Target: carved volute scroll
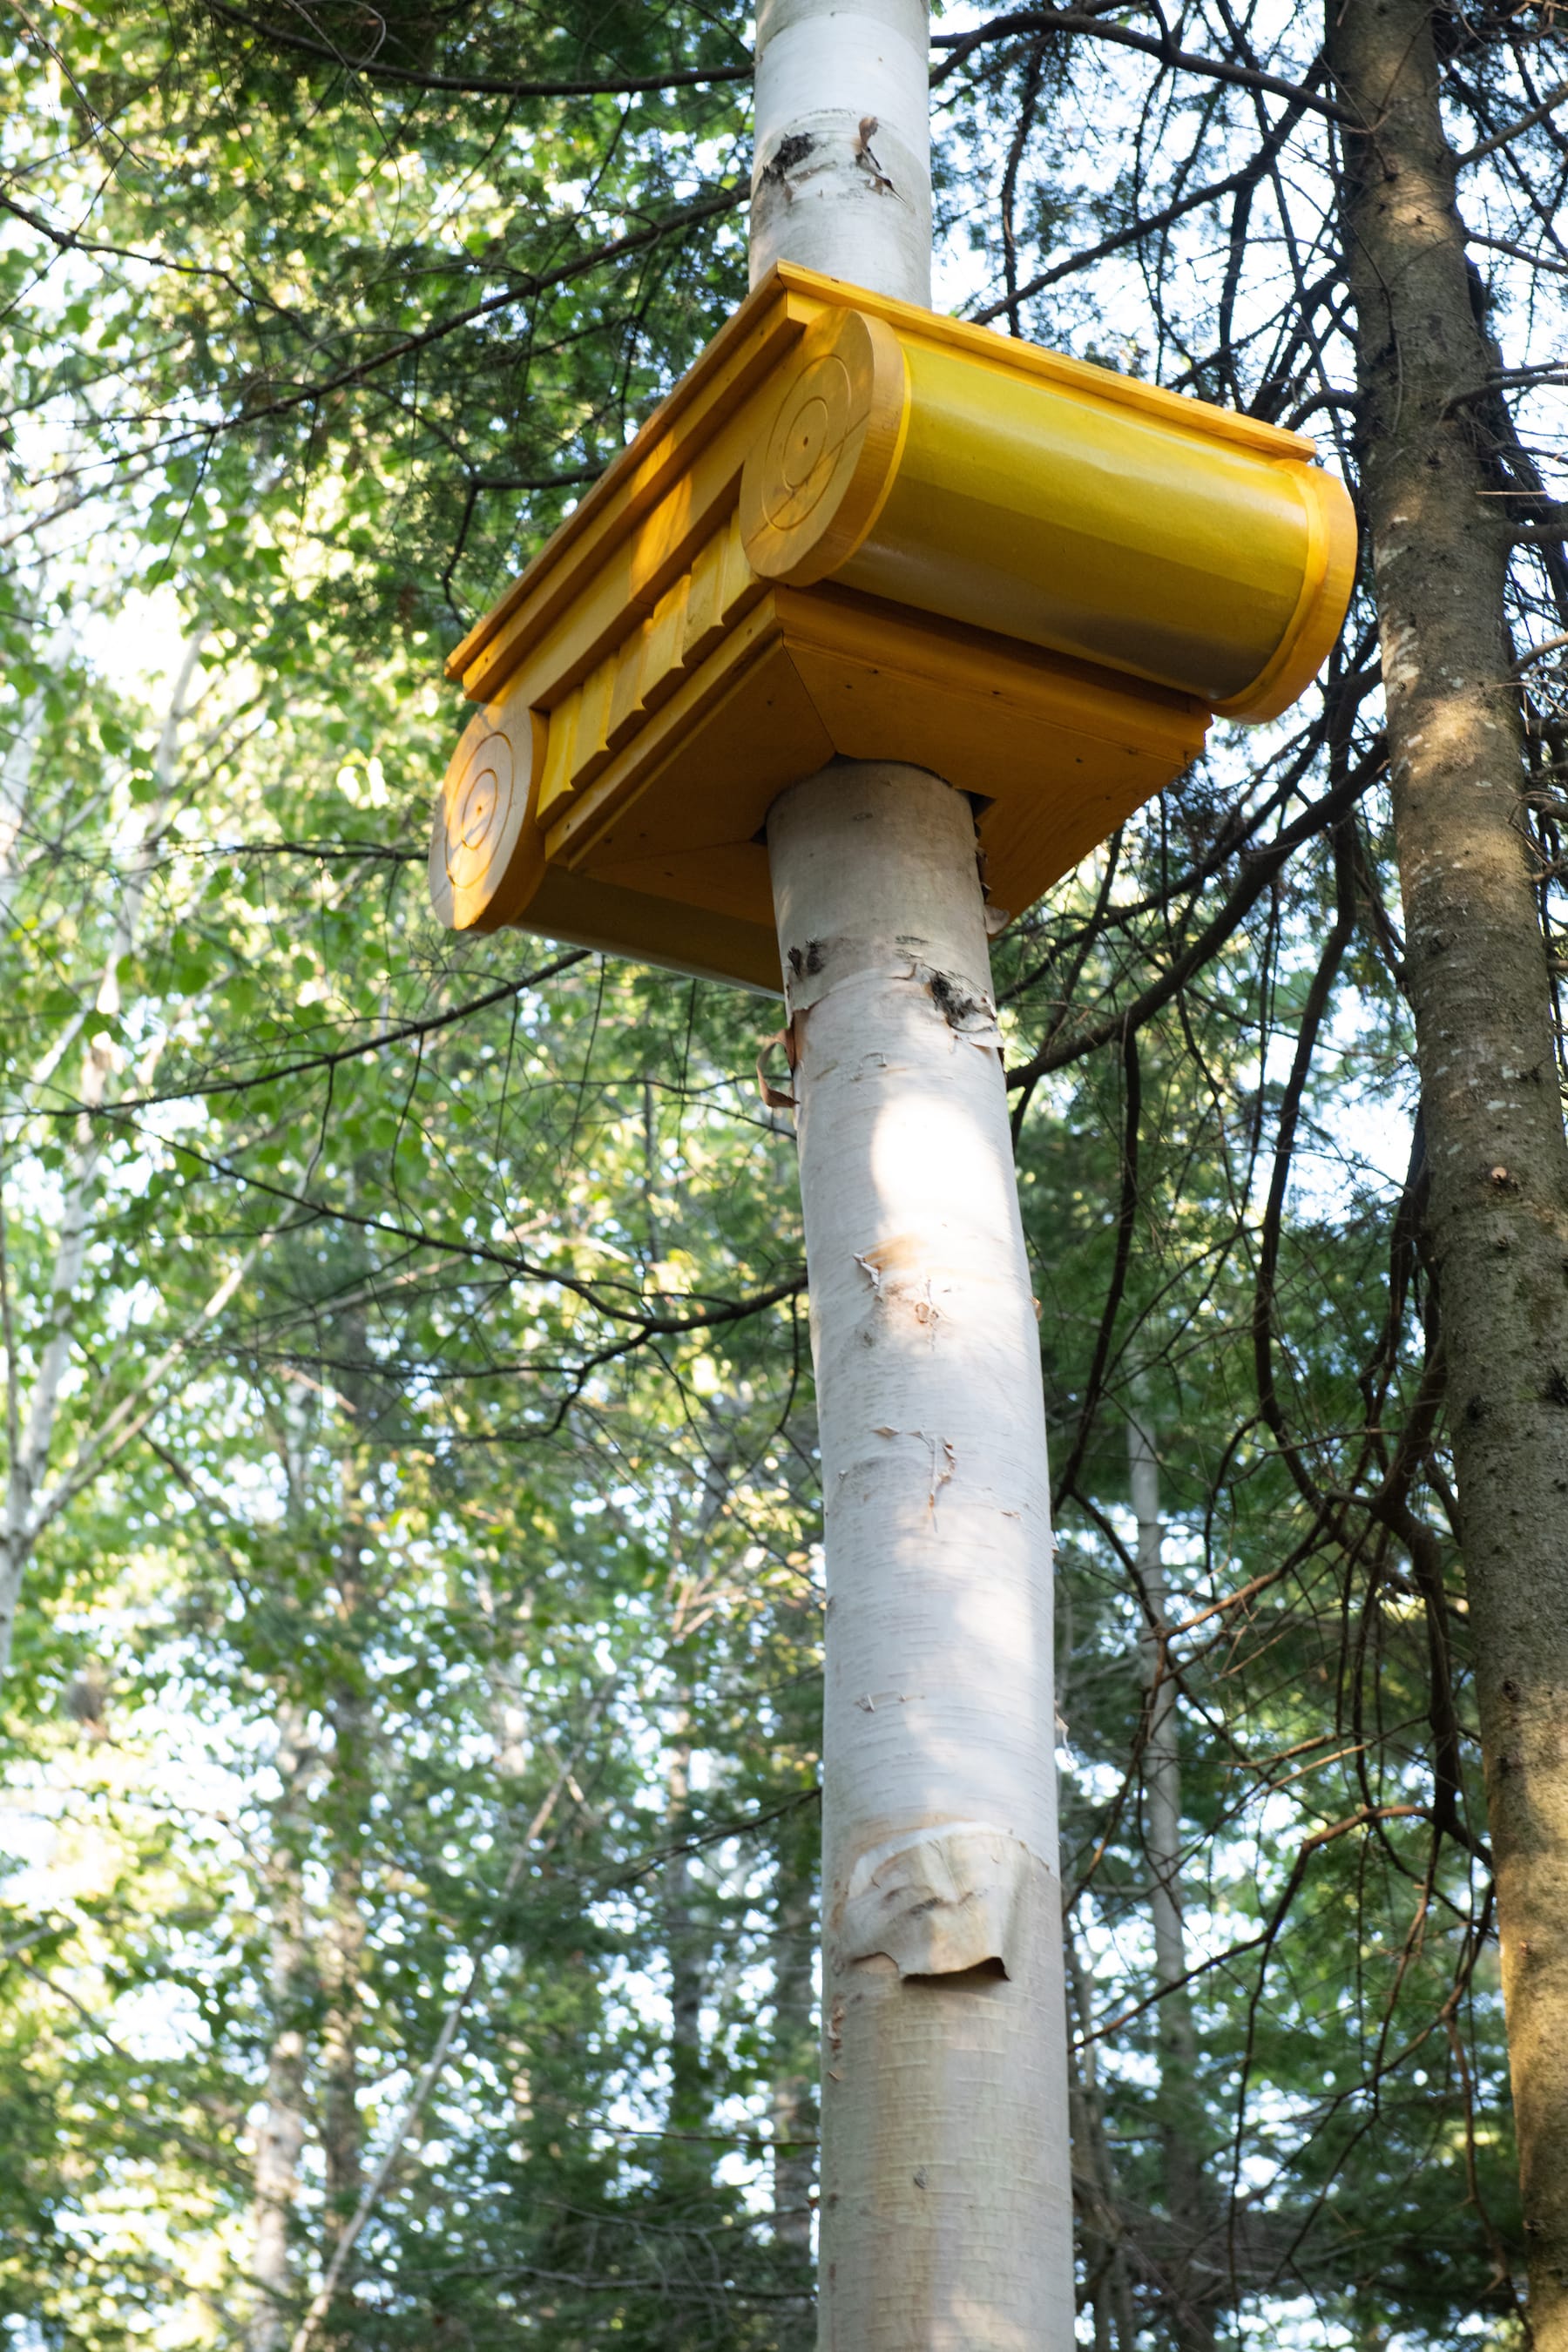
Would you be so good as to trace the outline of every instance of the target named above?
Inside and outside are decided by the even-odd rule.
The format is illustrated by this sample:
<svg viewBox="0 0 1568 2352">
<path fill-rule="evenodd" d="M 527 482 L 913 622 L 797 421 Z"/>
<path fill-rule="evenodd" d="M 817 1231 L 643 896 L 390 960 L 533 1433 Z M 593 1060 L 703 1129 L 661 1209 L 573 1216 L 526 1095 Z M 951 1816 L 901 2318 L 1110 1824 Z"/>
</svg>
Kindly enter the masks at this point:
<svg viewBox="0 0 1568 2352">
<path fill-rule="evenodd" d="M 851 310 L 831 314 L 806 336 L 768 433 L 749 457 L 741 486 L 741 526 L 747 556 L 760 575 L 802 586 L 825 579 L 847 561 L 870 530 L 896 473 L 908 418 L 908 369 L 899 339 L 885 320 Z"/>
<path fill-rule="evenodd" d="M 529 818 L 534 724 L 527 707 L 505 702 L 487 708 L 469 723 L 446 779 L 433 833 L 429 862 L 431 901 L 439 919 L 453 929 L 490 930 L 515 920 L 527 905 L 543 871 L 543 851 Z"/>
</svg>

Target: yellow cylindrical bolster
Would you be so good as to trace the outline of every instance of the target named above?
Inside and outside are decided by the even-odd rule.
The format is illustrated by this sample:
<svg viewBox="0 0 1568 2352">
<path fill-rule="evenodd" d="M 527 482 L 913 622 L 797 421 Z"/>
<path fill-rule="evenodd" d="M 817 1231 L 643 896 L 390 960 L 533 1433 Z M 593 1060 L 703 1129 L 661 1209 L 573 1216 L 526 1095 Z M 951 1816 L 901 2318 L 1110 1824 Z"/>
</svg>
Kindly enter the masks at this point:
<svg viewBox="0 0 1568 2352">
<path fill-rule="evenodd" d="M 1279 455 L 1215 432 L 1213 411 L 1195 408 L 1192 425 L 1082 384 L 1024 377 L 968 352 L 901 339 L 891 325 L 851 310 L 826 318 L 804 338 L 768 435 L 752 446 L 742 475 L 741 515 L 746 555 L 759 575 L 801 586 L 830 581 L 1191 693 L 1225 715 L 1259 720 L 1283 711 L 1310 681 L 1339 632 L 1353 573 L 1356 530 L 1343 486 L 1307 463 L 1311 444 L 1281 436 Z"/>
</svg>

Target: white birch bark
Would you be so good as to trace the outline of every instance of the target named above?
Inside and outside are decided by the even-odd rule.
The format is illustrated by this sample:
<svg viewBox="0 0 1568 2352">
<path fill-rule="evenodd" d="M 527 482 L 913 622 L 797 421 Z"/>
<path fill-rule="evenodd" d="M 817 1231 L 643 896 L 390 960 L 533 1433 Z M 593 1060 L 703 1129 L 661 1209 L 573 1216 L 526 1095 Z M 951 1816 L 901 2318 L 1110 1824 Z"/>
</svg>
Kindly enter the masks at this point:
<svg viewBox="0 0 1568 2352">
<path fill-rule="evenodd" d="M 824 2056 L 819 2342 L 823 2352 L 1067 2352 L 1075 2337 L 1070 2165 L 1055 1780 L 1049 1494 L 1038 1347 L 1016 1186 L 970 804 L 930 772 L 892 763 L 846 761 L 790 789 L 770 813 L 767 839 L 798 1080 L 800 1157 L 821 1442 L 828 1589 L 824 1739 Z M 924 0 L 763 0 L 758 15 L 752 254 L 753 283 L 783 257 L 923 307 L 931 302 L 928 25 Z"/>
<path fill-rule="evenodd" d="M 773 1977 L 774 2039 L 778 2058 L 771 2100 L 773 2225 L 775 2241 L 805 2255 L 810 2252 L 816 2123 L 814 2080 L 807 2069 L 813 2021 L 813 1951 L 815 1943 L 812 1891 L 810 1881 L 799 1874 L 795 1852 L 799 1839 L 791 1839 L 780 1853 Z"/>
<path fill-rule="evenodd" d="M 778 259 L 785 259 L 923 307 L 931 301 L 931 206 L 927 6 L 920 0 L 763 0 L 757 13 L 751 250 L 751 282 L 757 284 Z"/>
<path fill-rule="evenodd" d="M 665 1833 L 669 1849 L 661 1895 L 671 2012 L 668 2127 L 660 2169 L 666 2186 L 689 2197 L 705 2197 L 711 2186 L 711 2153 L 700 2138 L 710 2118 L 701 2014 L 710 1984 L 706 1944 L 698 1913 L 700 1884 L 687 1843 L 691 1831 L 692 1689 L 683 1681 L 676 1688 L 666 1782 Z M 701 1458 L 700 1498 L 692 1527 L 689 1570 L 678 1517 L 672 1513 L 671 1538 L 672 1633 L 677 1643 L 711 1580 L 710 1539 L 729 1497 L 729 1435 L 724 1426 L 729 1402 L 721 1396 L 709 1401 L 717 1435 Z"/>
<path fill-rule="evenodd" d="M 495 1768 L 510 1826 L 530 1761 L 531 1723 L 517 1653 L 518 1643 L 524 1637 L 532 1608 L 526 1597 L 515 1612 L 520 1624 L 504 1622 L 489 1574 L 480 1570 L 476 1581 L 477 1597 L 489 1633 L 484 1668 L 489 1696 Z"/>
<path fill-rule="evenodd" d="M 16 869 L 17 846 L 26 818 L 29 791 L 42 729 L 46 698 L 41 689 L 29 697 L 21 708 L 15 729 L 0 757 L 0 885 L 11 879 Z"/>
<path fill-rule="evenodd" d="M 1145 1696 L 1146 1717 L 1142 1759 L 1144 1848 L 1151 1874 L 1149 1899 L 1155 1949 L 1155 1979 L 1162 1988 L 1179 1985 L 1186 1972 L 1187 1961 L 1181 1888 L 1182 1810 L 1175 1684 L 1163 1651 L 1168 1625 L 1158 1466 L 1150 1428 L 1134 1413 L 1128 1424 L 1130 1486 L 1137 1529 L 1136 1564 L 1144 1612 L 1138 1641 L 1139 1678 Z M 1189 2077 L 1193 2060 L 1189 2006 L 1179 1995 L 1163 2004 L 1163 2014 L 1185 2020 L 1178 2036 Z"/>
<path fill-rule="evenodd" d="M 1063 1941 L 1071 2003 L 1078 2015 L 1079 2047 L 1069 2054 L 1069 2102 L 1082 2231 L 1086 2296 L 1093 2315 L 1095 2352 L 1133 2352 L 1137 2333 L 1122 2236 L 1121 2200 L 1104 2118 L 1104 2102 L 1099 2077 L 1092 1981 L 1082 1961 L 1069 1916 Z"/>
<path fill-rule="evenodd" d="M 1157 2043 L 1161 2079 L 1161 2139 L 1165 2204 L 1177 2231 L 1178 2256 L 1168 2281 L 1173 2331 L 1180 2352 L 1209 2352 L 1215 2342 L 1215 2299 L 1225 2284 L 1226 2250 L 1220 2242 L 1205 2172 L 1202 2104 L 1196 2093 L 1197 2046 L 1190 1994 L 1182 1883 L 1183 1835 L 1177 1689 L 1166 1651 L 1169 1619 L 1157 1458 L 1152 1427 L 1136 1411 L 1128 1423 L 1130 1488 L 1137 1527 L 1136 1569 L 1143 1611 L 1138 1643 L 1138 1670 L 1145 1707 L 1142 1757 L 1143 1846 L 1150 1872 L 1149 1899 L 1157 1985 L 1163 1994 L 1157 2010 Z"/>
<path fill-rule="evenodd" d="M 282 1789 L 274 1812 L 272 1839 L 265 1867 L 269 1927 L 269 1980 L 274 2022 L 262 2113 L 256 2137 L 251 2271 L 258 2295 L 246 2333 L 247 2352 L 280 2352 L 287 2335 L 286 2313 L 290 2291 L 290 2240 L 306 2128 L 305 2101 L 306 2048 L 302 2014 L 306 2005 L 307 1955 L 300 1831 L 310 1754 L 303 1710 L 287 1700 L 279 1707 L 275 1766 Z"/>
<path fill-rule="evenodd" d="M 482 1568 L 476 1578 L 476 1592 L 489 1634 L 484 1668 L 490 1696 L 490 1717 L 501 1836 L 509 1845 L 522 1831 L 525 1782 L 531 1758 L 531 1722 L 521 1657 L 528 1639 L 533 1605 L 527 1593 L 503 1614 L 488 1574 Z M 510 2103 L 519 2136 L 525 2137 L 534 2105 L 528 2044 L 521 2038 L 508 2034 L 500 2042 L 508 2058 Z"/>
<path fill-rule="evenodd" d="M 889 763 L 843 763 L 793 788 L 773 807 L 767 832 L 794 1041 L 826 1535 L 824 1921 L 825 2050 L 820 2339 L 825 2352 L 1067 2352 L 1074 2338 L 1070 2175 L 1055 1777 L 1049 1497 L 1037 1335 L 1018 1209 L 970 804 L 931 773 Z"/>
<path fill-rule="evenodd" d="M 82 1108 L 65 1176 L 59 1231 L 49 1286 L 49 1327 L 29 1386 L 25 1381 L 0 1235 L 0 1289 L 5 1351 L 7 1456 L 5 1493 L 0 1508 L 0 1679 L 8 1672 L 20 1590 L 29 1559 L 46 1527 L 68 1500 L 145 1421 L 117 1407 L 112 1435 L 105 1429 L 89 1433 L 68 1475 L 47 1484 L 63 1388 L 74 1345 L 73 1320 L 89 1242 L 104 1133 L 97 1118 L 119 1060 L 118 1049 L 105 1031 L 88 1037 L 79 1083 Z M 157 792 L 121 890 L 96 998 L 98 1013 L 116 1016 L 121 1010 L 120 970 L 137 940 L 147 887 L 165 831 L 179 774 L 179 746 L 203 640 L 188 644 L 173 688 L 154 760 Z M 0 841 L 9 862 L 25 816 L 28 778 L 14 766 L 5 780 Z M 23 730 L 17 740 L 35 758 L 37 731 Z"/>
</svg>

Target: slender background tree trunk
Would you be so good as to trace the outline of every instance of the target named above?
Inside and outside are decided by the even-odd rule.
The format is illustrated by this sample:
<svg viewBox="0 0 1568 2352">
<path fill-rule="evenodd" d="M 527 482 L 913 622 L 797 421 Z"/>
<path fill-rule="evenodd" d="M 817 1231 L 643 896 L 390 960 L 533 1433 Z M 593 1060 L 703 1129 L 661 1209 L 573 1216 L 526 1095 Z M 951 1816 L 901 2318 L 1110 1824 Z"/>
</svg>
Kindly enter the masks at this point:
<svg viewBox="0 0 1568 2352">
<path fill-rule="evenodd" d="M 1223 2238 L 1205 2245 L 1215 2221 L 1205 2178 L 1202 2103 L 1196 2092 L 1197 2043 L 1186 1977 L 1188 1963 L 1182 1885 L 1182 1794 L 1176 1688 L 1164 1647 L 1168 1616 L 1157 1457 L 1152 1426 L 1135 1412 L 1128 1423 L 1130 1485 L 1137 1528 L 1136 1566 L 1143 1612 L 1138 1647 L 1139 1675 L 1145 1708 L 1142 1756 L 1143 1847 L 1150 1873 L 1149 1905 L 1153 1937 L 1155 1981 L 1163 1995 L 1156 2012 L 1160 2077 L 1163 2188 L 1179 2252 L 1170 2278 L 1173 2327 L 1181 2352 L 1210 2352 L 1215 2341 L 1214 2301 L 1224 2282 Z"/>
<path fill-rule="evenodd" d="M 478 1596 L 490 1638 L 485 1668 L 488 1687 L 502 1845 L 510 1854 L 525 1836 L 528 1818 L 527 1778 L 531 1754 L 532 1730 L 521 1660 L 531 1629 L 532 1605 L 529 1595 L 503 1612 L 487 1573 L 477 1577 Z M 508 2036 L 505 2043 L 510 2062 L 510 2093 L 521 2145 L 526 2149 L 533 2109 L 533 2090 L 530 2051 L 522 2039 Z"/>
<path fill-rule="evenodd" d="M 774 2044 L 778 2054 L 772 2097 L 773 2228 L 780 2243 L 808 2252 L 812 2235 L 811 2191 L 814 2180 L 817 2108 L 811 2050 L 813 2014 L 813 1934 L 815 1917 L 810 1880 L 800 1874 L 795 1849 L 799 1840 L 791 1840 L 780 1853 L 780 1890 L 775 1913 L 776 1945 L 773 1969 Z"/>
<path fill-rule="evenodd" d="M 688 2200 L 706 2194 L 711 2181 L 711 2151 L 700 2137 L 710 2123 L 709 2089 L 701 2028 L 701 2011 L 707 1986 L 708 1939 L 696 1915 L 696 1881 L 689 1855 L 682 1848 L 691 1831 L 690 1795 L 691 1748 L 686 1701 L 682 1698 L 667 1769 L 665 1833 L 673 1851 L 663 1875 L 662 1903 L 667 1961 L 670 1986 L 671 2024 L 669 2047 L 670 2093 L 662 2175 L 668 2187 Z"/>
<path fill-rule="evenodd" d="M 74 1352 L 77 1293 L 85 1268 L 108 1129 L 93 1115 L 103 1107 L 122 1055 L 107 1031 L 89 1034 L 83 1047 L 79 1083 L 82 1108 L 64 1180 L 59 1236 L 49 1279 L 49 1325 L 29 1388 L 16 1347 L 15 1304 L 5 1275 L 4 1239 L 0 1234 L 0 1288 L 6 1363 L 6 1479 L 0 1516 L 0 1680 L 9 1672 L 23 1581 L 38 1539 L 60 1505 L 66 1488 L 48 1483 L 64 1390 Z M 94 1003 L 98 1014 L 118 1016 L 121 1010 L 121 968 L 138 943 L 148 886 L 164 838 L 180 779 L 181 746 L 205 632 L 193 636 L 184 648 L 164 714 L 153 763 L 156 791 L 121 887 Z M 9 750 L 0 791 L 0 883 L 4 883 L 26 813 L 38 740 L 34 711 L 28 709 Z M 68 1043 L 90 1027 L 90 1014 L 83 1012 L 68 1027 Z M 79 1457 L 91 1449 L 79 1444 Z"/>
<path fill-rule="evenodd" d="M 1105 2126 L 1104 2105 L 1100 2084 L 1091 1982 L 1078 1950 L 1069 1918 L 1065 1945 L 1068 1971 L 1081 2046 L 1069 2053 L 1070 2109 L 1076 2199 L 1079 2209 L 1087 2301 L 1092 2313 L 1094 2352 L 1134 2352 L 1136 2327 L 1123 2236 L 1123 2216 L 1116 2170 Z"/>
<path fill-rule="evenodd" d="M 1406 925 L 1405 982 L 1414 1011 L 1431 1176 L 1428 1223 L 1437 1276 L 1493 1849 L 1530 2273 L 1530 2312 L 1538 2352 L 1568 2348 L 1568 1163 L 1552 1036 L 1548 969 L 1521 816 L 1526 753 L 1505 621 L 1506 536 L 1473 404 L 1496 365 L 1471 302 L 1453 154 L 1443 135 L 1430 8 L 1420 0 L 1331 1 L 1328 43 L 1342 100 L 1369 128 L 1346 136 L 1345 236 L 1357 314 L 1364 499 L 1379 612 L 1397 845 Z"/>
<path fill-rule="evenodd" d="M 286 2314 L 290 2290 L 289 2246 L 306 2124 L 304 2105 L 307 2053 L 303 2010 L 308 1995 L 308 1967 L 300 1843 L 310 1756 L 302 1711 L 286 1701 L 279 1708 L 275 1768 L 280 1782 L 266 1868 L 272 2030 L 262 2117 L 256 2144 L 252 2268 L 258 2295 L 247 2334 L 247 2352 L 278 2352 L 287 2340 Z"/>
<path fill-rule="evenodd" d="M 371 1792 L 372 1716 L 364 1681 L 371 1612 L 366 1572 L 367 1536 L 361 1489 L 365 1472 L 365 1443 L 374 1416 L 374 1391 L 367 1377 L 353 1371 L 339 1374 L 346 1422 L 338 1469 L 340 1517 L 331 1573 L 336 1587 L 337 1651 L 324 1712 L 331 1733 L 331 1769 L 325 1810 L 331 1855 L 328 1902 L 320 1927 L 323 2013 L 321 2049 L 321 2123 L 327 2207 L 327 2251 L 351 2222 L 363 2183 L 363 2120 L 360 2107 L 365 1958 L 364 1843 Z M 337 1333 L 345 1363 L 362 1366 L 368 1355 L 363 1320 L 354 1312 L 344 1317 Z"/>
</svg>

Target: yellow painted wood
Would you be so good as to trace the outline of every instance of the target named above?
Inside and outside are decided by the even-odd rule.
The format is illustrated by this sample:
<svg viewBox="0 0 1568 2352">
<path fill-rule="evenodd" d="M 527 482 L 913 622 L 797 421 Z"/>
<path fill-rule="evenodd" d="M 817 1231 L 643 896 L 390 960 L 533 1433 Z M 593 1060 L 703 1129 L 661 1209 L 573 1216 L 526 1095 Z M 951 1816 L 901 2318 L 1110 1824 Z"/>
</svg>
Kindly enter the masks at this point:
<svg viewBox="0 0 1568 2352">
<path fill-rule="evenodd" d="M 1203 748 L 1207 715 L 1196 701 L 1048 655 L 829 590 L 777 593 L 774 601 L 797 674 L 841 755 L 857 760 L 886 757 L 930 767 L 981 803 L 978 828 L 989 900 L 1010 916 L 1022 912 L 1114 827 L 1189 764 Z M 996 791 L 997 780 L 1026 776 L 1033 766 L 1034 789 Z"/>
<path fill-rule="evenodd" d="M 549 856 L 583 870 L 751 839 L 762 830 L 771 803 L 788 783 L 833 759 L 837 746 L 795 669 L 769 599 L 682 689 L 644 744 L 548 837 Z"/>
<path fill-rule="evenodd" d="M 780 993 L 778 943 L 771 919 L 764 924 L 749 921 L 743 914 L 707 908 L 699 909 L 674 897 L 657 896 L 563 868 L 549 868 L 529 905 L 526 927 L 542 935 L 623 955 L 699 977 L 730 981 L 770 995 Z"/>
<path fill-rule="evenodd" d="M 688 908 L 742 916 L 764 929 L 772 923 L 773 903 L 768 853 L 763 843 L 742 842 L 676 852 L 647 858 L 596 862 L 593 870 L 595 880 L 650 896 L 672 899 Z"/>
<path fill-rule="evenodd" d="M 543 762 L 543 722 L 528 706 L 525 681 L 520 681 L 471 719 L 445 778 L 433 831 L 428 866 L 431 902 L 438 918 L 451 929 L 491 930 L 520 921 L 536 894 L 545 870 L 544 849 L 533 809 L 531 781 Z"/>
<path fill-rule="evenodd" d="M 741 483 L 741 524 L 747 555 L 759 574 L 795 584 L 807 584 L 833 576 L 863 548 L 901 470 L 912 404 L 904 345 L 889 323 L 865 310 L 826 311 L 792 354 L 770 428 L 752 444 Z"/>
<path fill-rule="evenodd" d="M 1210 412 L 1194 404 L 1130 404 L 1124 379 L 1103 373 L 1094 382 L 1002 372 L 991 361 L 850 310 L 819 322 L 791 356 L 772 429 L 753 445 L 742 481 L 741 508 L 747 552 L 760 574 L 803 586 L 828 580 L 1199 695 L 1211 708 L 1254 719 L 1278 715 L 1314 674 L 1343 616 L 1355 547 L 1353 519 L 1343 486 L 1303 462 L 1307 446 L 1283 436 L 1283 450 L 1259 449 L 1205 429 Z"/>
<path fill-rule="evenodd" d="M 1309 464 L 1311 445 L 1269 426 L 782 264 L 755 291 L 447 667 L 479 705 L 444 786 L 431 856 L 432 900 L 455 929 L 521 926 L 758 986 L 777 987 L 761 828 L 778 793 L 838 755 L 923 764 L 984 802 L 979 829 L 992 903 L 1016 914 L 1198 752 L 1211 710 L 1258 717 L 1285 708 L 1315 671 L 1342 620 L 1355 545 L 1343 489 Z"/>
<path fill-rule="evenodd" d="M 764 740 L 747 745 L 743 734 L 735 736 L 726 767 L 717 775 L 699 737 L 715 706 L 730 698 L 738 677 L 765 652 L 774 630 L 773 609 L 760 583 L 751 581 L 752 609 L 721 635 L 705 660 L 689 666 L 671 699 L 649 715 L 632 743 L 610 762 L 589 772 L 563 809 L 542 812 L 549 860 L 579 866 L 628 802 L 639 799 L 674 757 L 675 838 L 665 846 L 697 845 L 717 838 L 745 838 L 756 825 L 746 826 L 742 812 L 757 787 L 755 778 L 773 776 L 779 767 L 779 747 Z M 710 782 L 718 835 L 704 835 L 696 813 L 705 787 Z M 789 781 L 797 773 L 787 752 L 783 762 Z M 824 736 L 824 759 L 833 756 L 833 743 Z"/>
</svg>

